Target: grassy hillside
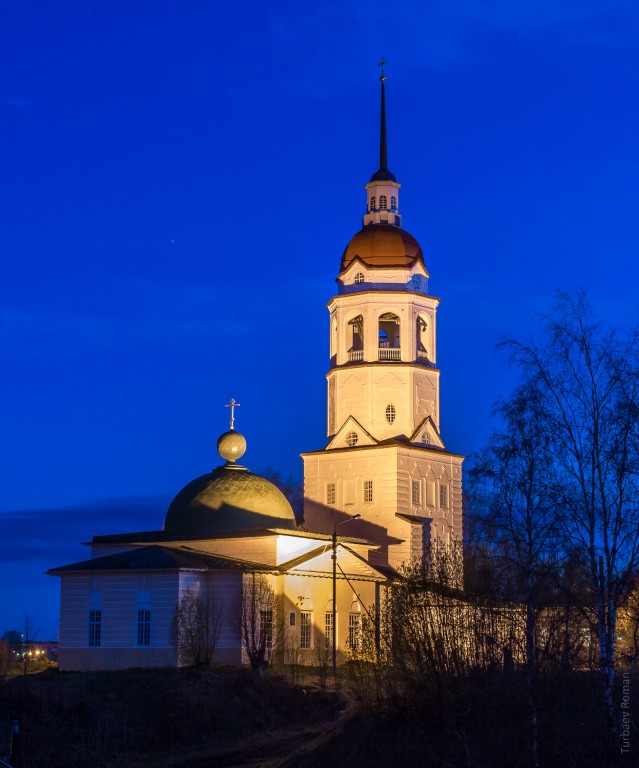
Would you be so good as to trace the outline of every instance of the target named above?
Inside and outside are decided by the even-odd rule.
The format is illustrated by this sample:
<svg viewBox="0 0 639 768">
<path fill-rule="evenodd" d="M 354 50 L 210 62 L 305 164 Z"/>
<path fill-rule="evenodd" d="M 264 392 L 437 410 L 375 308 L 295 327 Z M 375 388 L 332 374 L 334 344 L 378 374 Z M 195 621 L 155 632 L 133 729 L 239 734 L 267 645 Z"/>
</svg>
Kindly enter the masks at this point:
<svg viewBox="0 0 639 768">
<path fill-rule="evenodd" d="M 522 676 L 516 674 L 484 673 L 464 678 L 438 678 L 386 695 L 382 702 L 358 676 L 344 674 L 342 690 L 320 690 L 314 678 L 294 684 L 273 673 L 259 679 L 247 669 L 220 668 L 201 670 L 138 670 L 81 674 L 49 672 L 15 678 L 0 685 L 0 755 L 7 751 L 10 720 L 22 718 L 22 768 L 219 768 L 234 766 L 274 768 L 322 768 L 341 766 L 373 768 L 425 766 L 516 768 L 527 766 L 528 713 Z M 598 677 L 587 673 L 540 678 L 537 693 L 540 767 L 571 766 L 602 768 L 617 765 L 639 765 L 639 732 L 632 725 L 630 754 L 621 759 L 599 704 Z M 637 722 L 639 680 L 633 675 L 631 683 L 633 723 Z"/>
</svg>

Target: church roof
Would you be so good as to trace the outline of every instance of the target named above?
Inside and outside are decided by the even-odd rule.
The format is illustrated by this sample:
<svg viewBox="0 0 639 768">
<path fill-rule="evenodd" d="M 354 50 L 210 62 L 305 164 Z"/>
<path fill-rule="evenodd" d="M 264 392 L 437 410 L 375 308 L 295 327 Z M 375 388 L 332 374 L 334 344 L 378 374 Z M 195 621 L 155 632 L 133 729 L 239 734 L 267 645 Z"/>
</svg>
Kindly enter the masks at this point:
<svg viewBox="0 0 639 768">
<path fill-rule="evenodd" d="M 165 518 L 164 531 L 175 537 L 196 536 L 209 536 L 213 533 L 267 527 L 295 529 L 296 522 L 292 507 L 282 492 L 271 482 L 235 462 L 235 458 L 241 458 L 246 448 L 245 438 L 233 429 L 233 415 L 230 430 L 222 435 L 218 441 L 218 450 L 227 463 L 191 481 L 177 494 L 170 505 Z"/>
<path fill-rule="evenodd" d="M 369 224 L 361 229 L 350 241 L 343 253 L 340 268 L 340 275 L 357 259 L 366 266 L 376 268 L 409 268 L 419 261 L 425 266 L 422 249 L 416 239 L 402 228 L 389 224 Z"/>
<path fill-rule="evenodd" d="M 167 570 L 188 569 L 193 570 L 232 569 L 270 572 L 274 569 L 263 564 L 217 555 L 213 555 L 181 549 L 151 545 L 83 561 L 49 570 L 48 574 L 54 575 L 71 572 L 115 571 L 132 570 Z"/>
</svg>

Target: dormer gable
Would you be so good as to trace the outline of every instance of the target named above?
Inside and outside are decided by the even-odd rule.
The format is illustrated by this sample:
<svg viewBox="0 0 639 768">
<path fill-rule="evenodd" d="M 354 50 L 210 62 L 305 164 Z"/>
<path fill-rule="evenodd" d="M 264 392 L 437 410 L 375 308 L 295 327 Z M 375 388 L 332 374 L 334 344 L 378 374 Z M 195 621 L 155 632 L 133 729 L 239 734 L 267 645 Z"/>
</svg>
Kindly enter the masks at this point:
<svg viewBox="0 0 639 768">
<path fill-rule="evenodd" d="M 353 416 L 349 416 L 330 441 L 326 447 L 327 450 L 341 448 L 350 448 L 375 445 L 379 443 Z"/>
<path fill-rule="evenodd" d="M 431 447 L 439 449 L 444 449 L 445 447 L 434 422 L 431 416 L 426 416 L 420 423 L 410 438 L 410 442 L 418 444 L 427 447 Z"/>
</svg>

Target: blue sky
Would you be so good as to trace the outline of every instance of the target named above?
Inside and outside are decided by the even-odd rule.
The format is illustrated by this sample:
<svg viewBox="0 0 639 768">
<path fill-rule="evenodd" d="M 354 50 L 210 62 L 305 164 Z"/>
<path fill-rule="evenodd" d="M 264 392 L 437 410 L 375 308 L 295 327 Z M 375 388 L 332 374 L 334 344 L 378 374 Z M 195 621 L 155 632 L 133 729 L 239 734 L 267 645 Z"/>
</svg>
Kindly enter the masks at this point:
<svg viewBox="0 0 639 768">
<path fill-rule="evenodd" d="M 160 527 L 168 500 L 188 481 L 216 465 L 215 442 L 228 423 L 224 405 L 232 396 L 241 403 L 237 424 L 249 441 L 245 463 L 256 472 L 269 466 L 301 478 L 300 452 L 324 445 L 328 325 L 325 304 L 331 296 L 342 250 L 362 223 L 365 184 L 377 166 L 379 58 L 387 57 L 389 166 L 401 183 L 404 225 L 423 245 L 432 293 L 441 298 L 438 348 L 442 379 L 442 431 L 448 448 L 469 455 L 490 435 L 492 403 L 507 393 L 514 379 L 493 347 L 503 337 L 533 334 L 535 314 L 550 311 L 556 291 L 586 287 L 599 314 L 617 324 L 637 315 L 639 228 L 639 10 L 631 2 L 332 2 L 54 3 L 26 1 L 5 6 L 0 31 L 0 265 L 0 359 L 2 363 L 0 410 L 0 576 L 7 594 L 0 608 L 0 631 L 18 625 L 27 609 L 43 636 L 56 633 L 57 583 L 42 571 L 86 556 L 80 544 L 93 534 Z"/>
</svg>

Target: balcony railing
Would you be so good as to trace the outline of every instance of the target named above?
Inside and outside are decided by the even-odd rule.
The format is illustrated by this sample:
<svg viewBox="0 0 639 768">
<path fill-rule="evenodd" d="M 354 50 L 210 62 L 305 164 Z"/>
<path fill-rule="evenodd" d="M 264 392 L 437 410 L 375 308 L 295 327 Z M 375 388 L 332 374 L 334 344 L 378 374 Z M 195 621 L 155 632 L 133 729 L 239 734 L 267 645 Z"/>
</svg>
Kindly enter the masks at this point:
<svg viewBox="0 0 639 768">
<path fill-rule="evenodd" d="M 363 350 L 353 350 L 348 352 L 348 362 L 359 362 L 363 361 Z"/>
<path fill-rule="evenodd" d="M 397 361 L 401 361 L 401 348 L 395 348 L 381 347 L 380 345 L 379 350 L 378 359 L 386 361 L 392 360 Z"/>
</svg>

